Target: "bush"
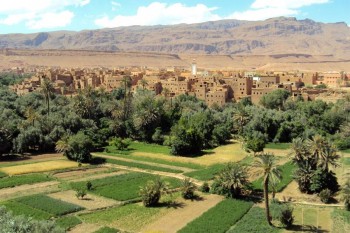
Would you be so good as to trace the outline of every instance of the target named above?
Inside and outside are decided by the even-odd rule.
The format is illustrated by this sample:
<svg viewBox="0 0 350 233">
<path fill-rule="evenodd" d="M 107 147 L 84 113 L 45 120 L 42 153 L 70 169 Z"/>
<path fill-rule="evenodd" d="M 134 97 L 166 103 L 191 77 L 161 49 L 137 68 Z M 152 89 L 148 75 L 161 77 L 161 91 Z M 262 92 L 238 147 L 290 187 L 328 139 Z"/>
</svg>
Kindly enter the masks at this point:
<svg viewBox="0 0 350 233">
<path fill-rule="evenodd" d="M 118 137 L 114 137 L 109 141 L 109 145 L 112 146 L 113 146 L 118 150 L 124 151 L 127 150 L 131 143 L 130 139 L 123 139 Z"/>
<path fill-rule="evenodd" d="M 279 219 L 282 224 L 287 228 L 290 228 L 292 225 L 294 221 L 293 212 L 293 208 L 289 206 L 284 207 L 281 211 L 281 214 Z"/>
<path fill-rule="evenodd" d="M 91 191 L 93 189 L 93 185 L 92 185 L 91 181 L 88 181 L 86 184 L 86 186 L 87 190 Z"/>
<path fill-rule="evenodd" d="M 312 192 L 319 193 L 323 190 L 325 189 L 329 189 L 332 193 L 339 191 L 339 185 L 337 181 L 337 177 L 335 175 L 332 171 L 327 172 L 321 169 L 317 169 L 313 174 L 311 181 L 310 189 Z"/>
<path fill-rule="evenodd" d="M 181 191 L 182 193 L 182 197 L 185 199 L 193 199 L 195 196 L 194 192 L 196 189 L 196 185 L 189 179 L 191 178 L 185 178 L 182 183 Z"/>
<path fill-rule="evenodd" d="M 76 197 L 79 199 L 84 199 L 84 198 L 86 195 L 87 194 L 85 189 L 78 189 L 80 190 L 76 190 Z"/>
<path fill-rule="evenodd" d="M 162 131 L 160 127 L 159 127 L 157 128 L 156 128 L 155 132 L 152 136 L 152 141 L 156 143 L 157 144 L 162 145 L 164 142 L 164 136 L 162 135 Z"/>
<path fill-rule="evenodd" d="M 325 190 L 322 190 L 319 194 L 320 199 L 322 202 L 327 204 L 327 202 L 328 204 L 332 196 L 332 194 L 331 190 L 327 189 L 323 189 Z"/>
<path fill-rule="evenodd" d="M 168 187 L 167 186 L 164 182 L 159 179 L 155 180 L 157 181 L 148 181 L 146 185 L 140 189 L 139 193 L 142 199 L 142 201 L 145 207 L 149 207 L 154 206 L 158 203 L 162 194 L 163 193 L 167 192 Z"/>
<path fill-rule="evenodd" d="M 209 184 L 206 182 L 205 182 L 200 186 L 199 190 L 204 193 L 208 193 L 210 190 Z"/>
</svg>

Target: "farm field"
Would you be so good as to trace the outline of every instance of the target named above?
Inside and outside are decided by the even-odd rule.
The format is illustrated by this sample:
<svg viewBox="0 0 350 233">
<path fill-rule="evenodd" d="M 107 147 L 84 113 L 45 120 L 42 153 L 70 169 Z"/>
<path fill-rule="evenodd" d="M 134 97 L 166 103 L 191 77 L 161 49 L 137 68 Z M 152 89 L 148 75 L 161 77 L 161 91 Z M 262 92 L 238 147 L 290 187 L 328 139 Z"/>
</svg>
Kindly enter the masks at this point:
<svg viewBox="0 0 350 233">
<path fill-rule="evenodd" d="M 249 167 L 254 162 L 254 157 L 245 152 L 239 143 L 231 143 L 203 153 L 203 155 L 191 158 L 171 156 L 167 147 L 135 142 L 127 152 L 116 151 L 93 153 L 98 157 L 105 157 L 105 164 L 91 165 L 85 164 L 79 168 L 77 163 L 55 157 L 43 160 L 26 160 L 24 165 L 21 161 L 1 163 L 0 174 L 0 193 L 14 189 L 13 194 L 7 192 L 6 200 L 0 201 L 0 206 L 4 206 L 15 215 L 23 215 L 39 220 L 54 220 L 57 225 L 69 232 L 149 232 L 178 232 L 189 233 L 201 232 L 205 229 L 210 232 L 293 232 L 302 230 L 312 232 L 316 229 L 325 232 L 343 232 L 339 229 L 347 229 L 349 216 L 341 208 L 331 207 L 301 205 L 295 204 L 304 200 L 321 205 L 317 196 L 298 193 L 296 181 L 292 181 L 292 175 L 295 167 L 288 159 L 289 144 L 270 144 L 266 150 L 273 151 L 278 151 L 278 166 L 282 172 L 283 178 L 277 189 L 276 198 L 283 200 L 291 199 L 294 210 L 295 223 L 293 228 L 287 231 L 280 227 L 271 227 L 267 225 L 263 205 L 259 200 L 245 200 L 227 199 L 223 196 L 196 192 L 198 199 L 186 200 L 181 196 L 180 189 L 183 177 L 189 177 L 199 185 L 205 182 L 211 183 L 217 174 L 225 167 L 227 162 L 238 162 Z M 143 206 L 139 191 L 148 181 L 160 179 L 167 183 L 172 192 L 162 196 L 159 205 L 149 208 Z M 262 181 L 261 174 L 249 176 L 253 190 L 261 193 L 262 187 Z M 16 190 L 28 185 L 38 191 L 19 194 L 15 194 Z M 338 168 L 337 173 L 349 167 L 348 159 L 345 155 L 342 161 L 342 167 Z M 82 199 L 76 196 L 78 190 L 86 190 L 86 194 Z M 58 183 L 53 190 L 45 184 L 51 182 Z M 258 171 L 251 167 L 249 171 L 254 174 Z M 334 222 L 338 222 L 338 229 L 334 227 Z M 91 183 L 91 188 L 87 189 L 87 183 Z M 151 147 L 155 148 L 154 154 Z"/>
</svg>

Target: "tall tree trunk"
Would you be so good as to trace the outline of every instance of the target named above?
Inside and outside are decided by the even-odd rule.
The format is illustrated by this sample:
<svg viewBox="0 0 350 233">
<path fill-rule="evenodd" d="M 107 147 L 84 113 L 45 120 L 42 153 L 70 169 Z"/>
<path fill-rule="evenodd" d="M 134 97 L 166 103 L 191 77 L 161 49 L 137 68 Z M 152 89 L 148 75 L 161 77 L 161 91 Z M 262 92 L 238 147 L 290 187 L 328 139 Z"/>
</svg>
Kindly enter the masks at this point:
<svg viewBox="0 0 350 233">
<path fill-rule="evenodd" d="M 268 223 L 271 226 L 272 225 L 271 220 L 269 206 L 268 194 L 268 190 L 269 176 L 267 175 L 265 175 L 264 182 L 264 192 L 265 206 L 266 216 Z"/>
</svg>

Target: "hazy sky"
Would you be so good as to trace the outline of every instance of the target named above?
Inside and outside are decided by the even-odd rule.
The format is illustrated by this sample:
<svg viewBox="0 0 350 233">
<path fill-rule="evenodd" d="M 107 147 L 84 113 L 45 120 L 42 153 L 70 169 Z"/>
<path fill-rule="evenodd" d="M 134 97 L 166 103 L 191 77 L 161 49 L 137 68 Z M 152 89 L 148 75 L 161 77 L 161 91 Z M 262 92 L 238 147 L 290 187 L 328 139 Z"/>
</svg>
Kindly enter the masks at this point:
<svg viewBox="0 0 350 233">
<path fill-rule="evenodd" d="M 147 0 L 0 0 L 0 34 L 9 33 L 29 33 L 42 31 L 65 30 L 78 30 L 135 25 L 148 25 L 190 23 L 194 23 L 215 20 L 226 19 L 259 20 L 280 16 L 292 16 L 300 19 L 309 18 L 316 21 L 327 22 L 346 22 L 350 27 L 350 0 L 189 0 L 185 1 L 181 0 L 161 0 L 157 1 Z"/>
</svg>

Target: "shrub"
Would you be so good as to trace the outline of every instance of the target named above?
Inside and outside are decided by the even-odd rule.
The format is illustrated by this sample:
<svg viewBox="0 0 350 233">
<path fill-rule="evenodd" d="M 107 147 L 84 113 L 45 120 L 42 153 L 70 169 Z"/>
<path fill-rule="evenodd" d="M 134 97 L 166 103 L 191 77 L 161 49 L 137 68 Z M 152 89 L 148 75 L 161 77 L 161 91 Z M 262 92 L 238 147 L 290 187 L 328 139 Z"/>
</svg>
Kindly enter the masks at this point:
<svg viewBox="0 0 350 233">
<path fill-rule="evenodd" d="M 167 186 L 164 182 L 159 179 L 155 180 L 157 181 L 148 181 L 146 185 L 140 189 L 139 193 L 142 199 L 143 204 L 147 207 L 154 206 L 159 202 L 162 193 L 168 192 L 167 191 L 168 187 Z"/>
<path fill-rule="evenodd" d="M 185 199 L 193 199 L 195 196 L 194 192 L 196 189 L 196 185 L 189 179 L 191 178 L 185 178 L 182 183 L 181 191 L 182 193 L 182 197 Z"/>
<path fill-rule="evenodd" d="M 91 191 L 93 189 L 93 185 L 92 185 L 91 181 L 88 181 L 86 184 L 86 186 L 87 190 Z"/>
<path fill-rule="evenodd" d="M 84 198 L 86 195 L 87 194 L 85 189 L 79 189 L 77 190 L 76 191 L 76 197 L 79 199 L 84 199 Z"/>
<path fill-rule="evenodd" d="M 332 196 L 332 194 L 331 190 L 327 189 L 322 190 L 319 194 L 320 200 L 324 203 L 329 203 L 330 200 Z"/>
<path fill-rule="evenodd" d="M 204 182 L 200 187 L 199 189 L 201 192 L 208 193 L 210 190 L 209 184 L 206 182 Z"/>
<path fill-rule="evenodd" d="M 293 208 L 289 206 L 284 206 L 286 207 L 282 208 L 280 217 L 279 219 L 282 224 L 283 225 L 287 228 L 290 228 L 292 225 L 294 221 L 293 212 Z"/>
<path fill-rule="evenodd" d="M 119 137 L 114 137 L 109 141 L 109 145 L 112 146 L 113 146 L 118 150 L 124 151 L 127 150 L 131 143 L 132 142 L 128 139 L 123 139 Z"/>
<path fill-rule="evenodd" d="M 323 190 L 325 189 L 329 189 L 332 193 L 339 191 L 339 185 L 337 181 L 337 177 L 335 175 L 332 171 L 327 172 L 321 169 L 317 169 L 313 174 L 311 181 L 310 189 L 312 192 L 319 193 Z"/>
<path fill-rule="evenodd" d="M 156 128 L 155 132 L 152 136 L 152 141 L 160 145 L 162 145 L 164 141 L 164 136 L 162 135 L 162 131 L 160 127 Z"/>
</svg>

